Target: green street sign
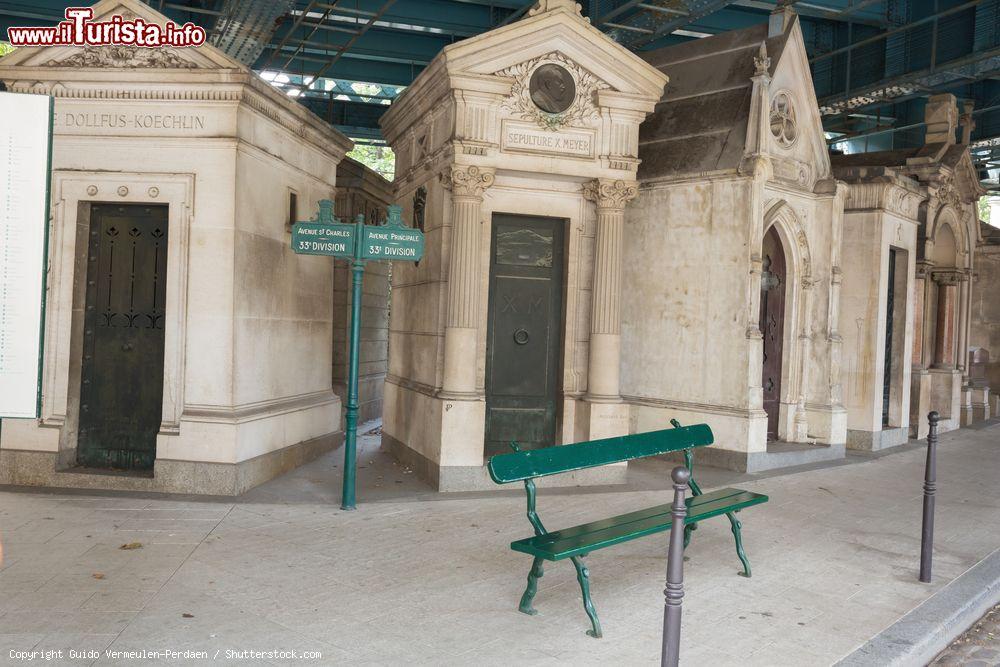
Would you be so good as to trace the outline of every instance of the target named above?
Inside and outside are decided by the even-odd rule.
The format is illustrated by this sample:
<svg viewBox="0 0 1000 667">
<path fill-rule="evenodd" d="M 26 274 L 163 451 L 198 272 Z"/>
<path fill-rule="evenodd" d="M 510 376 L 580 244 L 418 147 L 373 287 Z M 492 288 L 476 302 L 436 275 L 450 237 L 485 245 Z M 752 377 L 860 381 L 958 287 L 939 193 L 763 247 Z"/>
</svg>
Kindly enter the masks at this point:
<svg viewBox="0 0 1000 667">
<path fill-rule="evenodd" d="M 345 258 L 353 258 L 355 253 L 356 237 L 356 225 L 341 222 L 332 214 L 333 202 L 328 200 L 320 201 L 320 210 L 315 219 L 308 222 L 298 222 L 293 225 L 291 245 L 294 252 L 298 254 L 324 255 Z"/>
<path fill-rule="evenodd" d="M 351 224 L 337 223 L 331 225 L 319 223 L 300 222 L 293 225 L 292 236 L 292 247 L 295 253 L 302 254 L 323 255 L 346 258 L 353 258 L 355 248 L 355 226 Z"/>
<path fill-rule="evenodd" d="M 403 226 L 400 215 L 401 209 L 397 206 L 391 206 L 388 210 L 389 214 L 388 219 L 384 225 L 379 226 L 365 225 L 360 258 L 378 260 L 391 260 L 418 261 L 423 257 L 424 237 L 421 231 Z"/>
<path fill-rule="evenodd" d="M 418 261 L 423 257 L 424 237 L 422 231 L 404 226 L 401 217 L 401 206 L 388 206 L 388 219 L 384 225 L 364 225 L 364 215 L 358 215 L 354 224 L 343 223 L 333 215 L 333 201 L 323 199 L 319 204 L 319 212 L 313 220 L 294 223 L 292 230 L 291 247 L 296 254 L 323 255 L 351 259 L 352 285 L 351 316 L 348 373 L 348 392 L 345 417 L 344 470 L 342 486 L 342 510 L 356 509 L 356 449 L 358 410 L 358 384 L 362 282 L 366 260 Z"/>
</svg>

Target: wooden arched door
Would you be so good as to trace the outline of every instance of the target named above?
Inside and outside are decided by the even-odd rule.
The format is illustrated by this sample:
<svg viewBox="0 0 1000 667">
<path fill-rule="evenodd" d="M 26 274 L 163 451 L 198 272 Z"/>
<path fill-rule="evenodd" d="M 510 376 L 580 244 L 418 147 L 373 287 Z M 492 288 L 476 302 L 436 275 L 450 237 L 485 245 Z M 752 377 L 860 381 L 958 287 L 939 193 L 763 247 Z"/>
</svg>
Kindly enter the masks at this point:
<svg viewBox="0 0 1000 667">
<path fill-rule="evenodd" d="M 763 407 L 768 416 L 767 429 L 767 440 L 772 441 L 778 439 L 778 424 L 780 407 L 783 337 L 786 283 L 786 264 L 784 251 L 776 229 L 772 226 L 765 235 L 762 246 L 762 270 L 759 327 L 763 335 L 763 367 L 762 371 Z"/>
</svg>

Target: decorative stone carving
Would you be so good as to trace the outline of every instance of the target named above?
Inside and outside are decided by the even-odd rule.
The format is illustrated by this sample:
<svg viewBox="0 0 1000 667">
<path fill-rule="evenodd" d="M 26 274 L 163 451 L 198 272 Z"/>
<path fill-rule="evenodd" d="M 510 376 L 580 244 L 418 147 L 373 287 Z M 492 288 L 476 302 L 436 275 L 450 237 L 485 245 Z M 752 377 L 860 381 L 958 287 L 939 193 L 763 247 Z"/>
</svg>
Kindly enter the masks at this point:
<svg viewBox="0 0 1000 667">
<path fill-rule="evenodd" d="M 768 76 L 771 63 L 771 60 L 767 53 L 766 42 L 762 41 L 758 53 L 754 58 L 755 71 L 754 76 Z"/>
<path fill-rule="evenodd" d="M 632 181 L 601 179 L 595 179 L 583 185 L 583 195 L 587 200 L 595 202 L 599 209 L 623 209 L 627 203 L 637 195 L 638 191 L 637 183 Z"/>
<path fill-rule="evenodd" d="M 87 46 L 62 60 L 49 60 L 44 65 L 48 67 L 87 67 L 110 68 L 150 68 L 193 69 L 199 67 L 196 63 L 182 59 L 172 48 L 159 48 L 153 49 L 122 45 L 110 45 L 108 46 Z"/>
<path fill-rule="evenodd" d="M 129 191 L 128 187 L 123 185 L 117 188 L 117 194 L 122 197 L 124 197 L 128 195 Z"/>
<path fill-rule="evenodd" d="M 86 191 L 89 196 L 93 196 L 97 194 L 98 193 L 98 189 L 96 185 L 89 185 L 86 190 Z"/>
<path fill-rule="evenodd" d="M 493 185 L 495 178 L 493 170 L 472 166 L 453 165 L 450 170 L 442 173 L 440 177 L 443 186 L 452 192 L 454 196 L 460 196 L 481 198 L 484 191 Z"/>
<path fill-rule="evenodd" d="M 791 96 L 785 90 L 775 94 L 772 100 L 770 111 L 770 126 L 772 134 L 780 146 L 787 148 L 793 144 L 797 137 L 796 114 Z"/>
<path fill-rule="evenodd" d="M 949 204 L 956 207 L 960 207 L 962 203 L 962 199 L 958 191 L 951 180 L 948 180 L 938 188 L 936 193 L 939 200 L 944 204 Z"/>
<path fill-rule="evenodd" d="M 516 81 L 511 89 L 511 95 L 500 104 L 502 108 L 525 119 L 533 121 L 543 128 L 549 130 L 555 130 L 571 124 L 578 124 L 588 119 L 597 117 L 600 113 L 595 99 L 596 90 L 609 88 L 609 85 L 558 52 L 553 52 L 546 55 L 497 71 L 496 76 L 512 78 Z M 575 96 L 565 111 L 558 113 L 549 113 L 538 106 L 532 99 L 530 82 L 536 71 L 548 65 L 554 65 L 568 72 L 575 85 Z"/>
</svg>

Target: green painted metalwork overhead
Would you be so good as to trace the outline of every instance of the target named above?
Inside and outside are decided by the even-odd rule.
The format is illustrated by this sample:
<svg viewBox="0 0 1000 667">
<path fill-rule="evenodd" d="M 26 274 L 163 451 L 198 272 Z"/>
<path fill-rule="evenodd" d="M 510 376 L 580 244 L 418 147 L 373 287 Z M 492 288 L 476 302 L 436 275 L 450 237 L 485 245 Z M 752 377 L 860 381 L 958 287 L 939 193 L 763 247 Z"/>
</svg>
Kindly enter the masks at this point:
<svg viewBox="0 0 1000 667">
<path fill-rule="evenodd" d="M 831 142 L 854 151 L 910 147 L 922 141 L 923 101 L 932 93 L 951 92 L 977 109 L 973 143 L 977 164 L 984 172 L 1000 168 L 1000 0 L 778 0 L 793 7 L 800 16 L 818 98 Z M 208 29 L 212 43 L 258 71 L 269 73 L 273 82 L 333 124 L 367 140 L 377 137 L 377 120 L 388 104 L 445 46 L 519 19 L 533 3 L 527 0 L 177 0 L 146 0 L 149 5 L 178 21 L 193 21 Z M 593 24 L 627 47 L 638 52 L 763 23 L 777 3 L 770 0 L 583 0 L 583 12 Z M 65 7 L 81 3 L 70 0 L 0 0 L 0 31 L 11 25 L 50 25 L 61 19 Z M 353 82 L 375 84 L 379 92 L 365 95 L 349 88 Z M 988 185 L 996 188 L 997 173 L 983 175 Z"/>
</svg>

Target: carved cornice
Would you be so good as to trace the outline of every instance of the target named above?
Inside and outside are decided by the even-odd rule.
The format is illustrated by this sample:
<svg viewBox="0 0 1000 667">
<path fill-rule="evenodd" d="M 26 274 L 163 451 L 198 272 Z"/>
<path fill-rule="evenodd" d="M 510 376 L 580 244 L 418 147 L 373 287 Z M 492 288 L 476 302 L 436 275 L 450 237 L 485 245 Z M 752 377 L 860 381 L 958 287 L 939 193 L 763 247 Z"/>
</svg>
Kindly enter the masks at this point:
<svg viewBox="0 0 1000 667">
<path fill-rule="evenodd" d="M 475 166 L 452 165 L 450 169 L 440 174 L 440 179 L 443 186 L 452 192 L 452 196 L 481 198 L 485 190 L 492 186 L 495 180 L 494 170 Z"/>
<path fill-rule="evenodd" d="M 623 209 L 628 202 L 638 195 L 638 184 L 633 181 L 602 179 L 595 179 L 584 184 L 583 189 L 583 195 L 587 200 L 595 202 L 599 209 Z"/>
<path fill-rule="evenodd" d="M 135 46 L 118 45 L 112 46 L 86 46 L 61 60 L 50 60 L 43 64 L 47 67 L 74 68 L 83 67 L 112 68 L 130 68 L 194 69 L 199 67 L 197 63 L 181 58 L 173 48 L 143 48 Z"/>
<path fill-rule="evenodd" d="M 850 184 L 845 208 L 849 211 L 854 210 L 866 210 L 881 209 L 911 220 L 916 221 L 919 213 L 919 207 L 924 198 L 922 194 L 903 187 L 891 181 L 880 180 L 874 182 Z"/>
<path fill-rule="evenodd" d="M 349 150 L 349 140 L 317 117 L 294 102 L 288 103 L 268 84 L 251 73 L 242 80 L 236 79 L 225 84 L 214 82 L 210 84 L 172 83 L 166 82 L 155 88 L 133 88 L 121 83 L 102 82 L 100 86 L 76 88 L 76 82 L 8 80 L 7 85 L 10 92 L 48 95 L 58 98 L 89 100 L 108 102 L 115 100 L 170 101 L 195 101 L 229 102 L 244 104 L 294 134 L 331 153 L 331 146 L 338 146 L 344 151 Z M 137 114 L 142 109 L 135 107 Z"/>
</svg>

